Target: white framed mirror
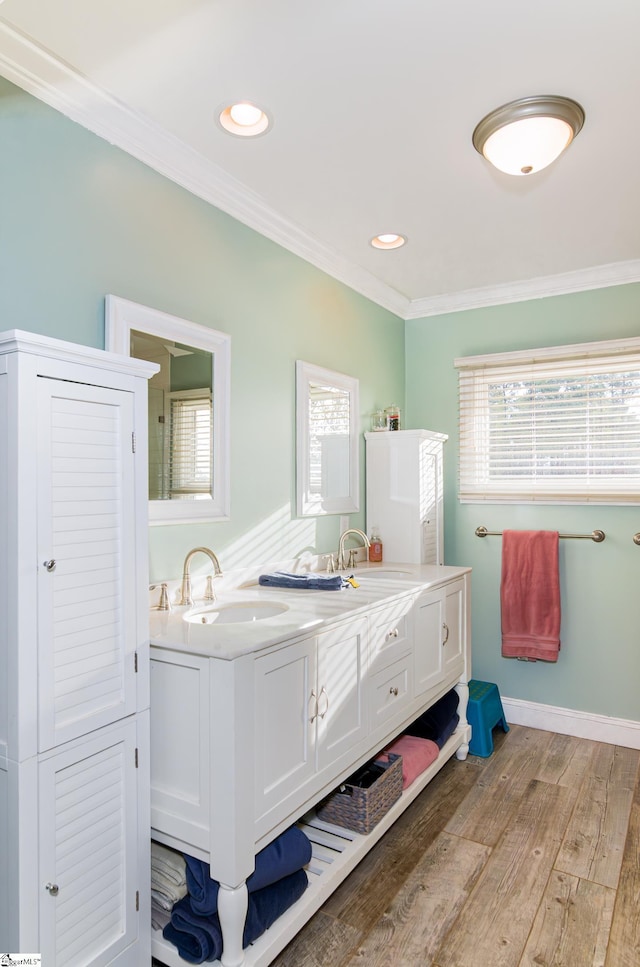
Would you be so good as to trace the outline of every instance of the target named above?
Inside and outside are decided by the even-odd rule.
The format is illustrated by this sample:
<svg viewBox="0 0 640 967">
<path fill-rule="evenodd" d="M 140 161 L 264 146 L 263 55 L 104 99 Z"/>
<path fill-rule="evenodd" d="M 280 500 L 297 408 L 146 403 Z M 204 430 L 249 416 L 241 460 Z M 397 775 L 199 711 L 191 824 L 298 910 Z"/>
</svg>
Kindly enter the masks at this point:
<svg viewBox="0 0 640 967">
<path fill-rule="evenodd" d="M 359 510 L 359 384 L 358 379 L 298 360 L 296 364 L 297 482 L 297 516 L 313 516 L 329 514 L 345 514 Z"/>
<path fill-rule="evenodd" d="M 105 304 L 105 342 L 107 350 L 158 363 L 161 369 L 149 382 L 149 519 L 151 524 L 189 523 L 229 519 L 230 473 L 230 336 L 178 317 L 108 294 Z"/>
</svg>

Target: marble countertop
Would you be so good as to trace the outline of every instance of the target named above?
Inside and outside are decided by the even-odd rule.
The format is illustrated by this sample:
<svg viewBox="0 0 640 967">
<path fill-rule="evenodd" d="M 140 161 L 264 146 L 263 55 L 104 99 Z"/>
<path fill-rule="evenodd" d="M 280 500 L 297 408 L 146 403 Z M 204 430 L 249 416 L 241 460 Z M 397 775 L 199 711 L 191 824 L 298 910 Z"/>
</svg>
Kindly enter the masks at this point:
<svg viewBox="0 0 640 967">
<path fill-rule="evenodd" d="M 408 595 L 417 596 L 421 591 L 436 587 L 471 570 L 467 567 L 383 563 L 379 565 L 367 565 L 345 573 L 354 575 L 360 587 L 334 591 L 267 588 L 252 582 L 222 590 L 214 602 L 196 601 L 191 608 L 175 606 L 170 612 L 151 609 L 150 614 L 150 639 L 152 648 L 161 648 L 225 660 L 232 660 L 308 634 L 312 634 L 336 622 L 365 613 L 396 597 Z M 250 615 L 252 604 L 277 604 L 287 607 L 281 613 L 260 619 L 216 624 L 215 610 L 243 604 Z M 188 622 L 185 616 L 205 610 L 205 623 Z"/>
</svg>

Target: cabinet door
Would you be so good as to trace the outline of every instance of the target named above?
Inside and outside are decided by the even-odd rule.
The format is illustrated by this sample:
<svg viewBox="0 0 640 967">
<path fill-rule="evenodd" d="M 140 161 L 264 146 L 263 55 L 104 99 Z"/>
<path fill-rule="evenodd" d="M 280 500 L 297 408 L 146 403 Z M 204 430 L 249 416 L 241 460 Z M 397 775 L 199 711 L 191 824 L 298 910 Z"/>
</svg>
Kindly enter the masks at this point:
<svg viewBox="0 0 640 967">
<path fill-rule="evenodd" d="M 466 601 L 465 592 L 465 584 L 463 580 L 456 580 L 447 585 L 445 589 L 445 620 L 443 654 L 443 671 L 445 675 L 462 673 L 464 666 L 463 648 L 466 622 L 465 605 Z"/>
<path fill-rule="evenodd" d="M 80 740 L 42 760 L 39 767 L 40 907 L 40 946 L 43 962 L 56 967 L 101 967 L 122 957 L 118 962 L 136 962 L 126 952 L 138 938 L 137 889 L 136 727 L 133 720 L 100 730 L 89 739 Z"/>
<path fill-rule="evenodd" d="M 414 649 L 415 687 L 416 696 L 421 695 L 441 682 L 443 675 L 443 642 L 446 635 L 445 628 L 445 594 L 443 588 L 421 594 L 416 603 L 412 617 L 412 628 Z"/>
<path fill-rule="evenodd" d="M 254 757 L 256 812 L 257 819 L 292 795 L 297 793 L 315 772 L 315 722 L 317 714 L 316 663 L 316 640 L 313 636 L 260 657 L 255 660 L 255 734 Z"/>
<path fill-rule="evenodd" d="M 366 736 L 367 728 L 364 689 L 364 678 L 366 666 L 366 619 L 357 619 L 318 635 L 318 676 L 317 740 L 318 746 L 317 763 L 319 771 L 329 765 L 337 765 L 342 757 L 353 756 L 353 746 Z"/>
<path fill-rule="evenodd" d="M 134 505 L 133 402 L 132 393 L 41 377 L 38 382 L 37 535 L 39 750 L 44 751 L 135 712 L 136 579 Z"/>
</svg>

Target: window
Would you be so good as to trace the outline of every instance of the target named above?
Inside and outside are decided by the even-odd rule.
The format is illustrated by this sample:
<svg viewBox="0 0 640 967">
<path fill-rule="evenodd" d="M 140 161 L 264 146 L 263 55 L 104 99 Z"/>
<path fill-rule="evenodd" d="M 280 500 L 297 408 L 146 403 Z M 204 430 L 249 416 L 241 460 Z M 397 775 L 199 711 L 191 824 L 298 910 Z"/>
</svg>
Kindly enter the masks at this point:
<svg viewBox="0 0 640 967">
<path fill-rule="evenodd" d="M 212 427 L 211 394 L 207 389 L 176 392 L 169 394 L 170 418 L 169 491 L 172 499 L 208 497 L 211 491 L 212 461 Z"/>
<path fill-rule="evenodd" d="M 460 439 L 460 468 L 459 497 L 462 502 L 518 502 L 640 504 L 640 339 L 634 338 L 529 351 L 456 359 L 455 364 L 459 371 Z"/>
</svg>

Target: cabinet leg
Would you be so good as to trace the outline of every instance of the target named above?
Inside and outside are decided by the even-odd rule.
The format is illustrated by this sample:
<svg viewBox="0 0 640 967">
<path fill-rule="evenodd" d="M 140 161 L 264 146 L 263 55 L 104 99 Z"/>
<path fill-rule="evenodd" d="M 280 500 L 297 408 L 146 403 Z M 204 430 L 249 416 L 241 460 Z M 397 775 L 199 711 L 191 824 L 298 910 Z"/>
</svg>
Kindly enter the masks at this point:
<svg viewBox="0 0 640 967">
<path fill-rule="evenodd" d="M 469 693 L 468 683 L 465 680 L 457 683 L 455 689 L 459 697 L 458 713 L 459 717 L 459 723 L 458 728 L 466 728 L 468 734 L 468 724 L 466 715 Z M 469 751 L 469 745 L 467 741 L 459 746 L 456 752 L 456 759 L 461 760 L 466 759 Z"/>
<path fill-rule="evenodd" d="M 242 942 L 248 904 L 248 890 L 244 882 L 236 888 L 229 887 L 221 883 L 218 895 L 218 914 L 222 931 L 223 949 L 221 962 L 224 967 L 240 967 L 244 961 L 244 954 Z"/>
</svg>

